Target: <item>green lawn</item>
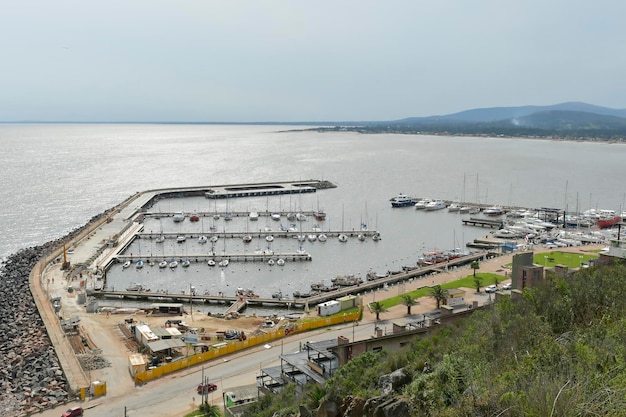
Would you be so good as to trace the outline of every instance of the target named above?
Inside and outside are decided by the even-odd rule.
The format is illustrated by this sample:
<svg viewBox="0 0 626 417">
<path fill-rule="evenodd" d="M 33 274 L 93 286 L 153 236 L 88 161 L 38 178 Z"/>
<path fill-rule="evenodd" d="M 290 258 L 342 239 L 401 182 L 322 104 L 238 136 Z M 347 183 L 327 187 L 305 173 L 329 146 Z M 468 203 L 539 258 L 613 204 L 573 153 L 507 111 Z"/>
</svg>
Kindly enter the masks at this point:
<svg viewBox="0 0 626 417">
<path fill-rule="evenodd" d="M 459 288 L 463 287 L 468 288 L 475 288 L 474 283 L 474 278 L 473 273 L 463 278 L 443 284 L 442 283 L 442 288 L 447 289 Z M 504 275 L 489 273 L 481 273 L 477 272 L 476 276 L 482 278 L 482 283 L 481 288 L 495 283 L 496 277 L 500 283 L 501 282 L 506 279 Z M 422 287 L 416 290 L 405 293 L 405 294 L 409 294 L 416 300 L 423 297 L 430 297 L 430 286 Z M 392 297 L 381 300 L 379 300 L 385 309 L 401 304 L 402 299 L 402 295 Z"/>
<path fill-rule="evenodd" d="M 553 267 L 556 265 L 564 265 L 570 268 L 579 268 L 581 264 L 589 261 L 589 260 L 598 258 L 598 254 L 583 254 L 566 252 L 556 251 L 550 251 L 548 252 L 538 253 L 534 255 L 533 260 L 535 264 L 547 267 Z"/>
<path fill-rule="evenodd" d="M 553 267 L 556 265 L 564 265 L 570 268 L 578 268 L 581 264 L 597 258 L 598 254 L 583 254 L 557 251 L 541 252 L 534 255 L 533 262 L 538 265 L 549 267 Z M 442 285 L 443 289 L 450 289 L 463 287 L 468 288 L 475 288 L 473 273 L 467 276 L 458 280 L 452 281 Z M 476 275 L 482 279 L 482 283 L 481 288 L 495 283 L 496 277 L 500 283 L 507 278 L 503 275 L 490 273 L 481 273 L 477 272 Z M 385 309 L 401 304 L 402 295 L 379 300 Z M 430 285 L 407 293 L 411 295 L 416 300 L 423 297 L 430 297 Z M 512 264 L 508 264 L 504 266 L 510 268 Z"/>
</svg>

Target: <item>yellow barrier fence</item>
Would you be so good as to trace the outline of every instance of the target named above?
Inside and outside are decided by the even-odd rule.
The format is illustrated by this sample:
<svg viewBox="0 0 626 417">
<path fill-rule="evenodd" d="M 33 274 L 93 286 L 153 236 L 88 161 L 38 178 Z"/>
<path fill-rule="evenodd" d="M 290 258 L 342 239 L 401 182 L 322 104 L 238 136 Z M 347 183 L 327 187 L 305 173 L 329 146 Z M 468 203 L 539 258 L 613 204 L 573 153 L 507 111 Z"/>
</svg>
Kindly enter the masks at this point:
<svg viewBox="0 0 626 417">
<path fill-rule="evenodd" d="M 344 323 L 348 323 L 359 320 L 361 313 L 362 305 L 358 312 L 340 314 L 327 317 L 306 320 L 301 322 L 289 323 L 279 328 L 272 329 L 263 334 L 249 336 L 246 340 L 240 341 L 234 341 L 223 346 L 212 348 L 206 352 L 193 354 L 170 363 L 142 372 L 135 374 L 135 384 L 142 384 L 171 373 L 230 354 L 249 348 L 261 345 L 295 333 L 303 332 Z"/>
</svg>

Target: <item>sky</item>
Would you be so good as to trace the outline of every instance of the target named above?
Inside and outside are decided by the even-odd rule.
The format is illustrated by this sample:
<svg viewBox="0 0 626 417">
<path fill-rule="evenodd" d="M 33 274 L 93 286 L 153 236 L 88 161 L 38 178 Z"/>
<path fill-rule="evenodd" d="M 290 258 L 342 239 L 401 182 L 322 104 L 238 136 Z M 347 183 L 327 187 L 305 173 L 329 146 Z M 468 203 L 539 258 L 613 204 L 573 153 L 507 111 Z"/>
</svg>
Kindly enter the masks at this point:
<svg viewBox="0 0 626 417">
<path fill-rule="evenodd" d="M 475 108 L 555 104 L 574 100 L 612 108 L 626 108 L 626 3 L 622 0 L 529 0 L 516 2 L 497 0 L 383 0 L 287 1 L 137 0 L 23 0 L 4 3 L 0 17 L 0 121 L 153 122 L 222 122 L 373 121 L 448 114 Z"/>
</svg>

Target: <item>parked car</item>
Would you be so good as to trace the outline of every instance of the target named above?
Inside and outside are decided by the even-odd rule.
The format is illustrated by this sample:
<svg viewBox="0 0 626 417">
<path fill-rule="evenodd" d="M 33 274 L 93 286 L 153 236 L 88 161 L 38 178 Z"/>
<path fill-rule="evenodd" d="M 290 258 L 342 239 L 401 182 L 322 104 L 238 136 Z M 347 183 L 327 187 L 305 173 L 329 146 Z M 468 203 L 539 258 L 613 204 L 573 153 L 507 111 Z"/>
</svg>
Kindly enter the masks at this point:
<svg viewBox="0 0 626 417">
<path fill-rule="evenodd" d="M 210 392 L 217 390 L 217 385 L 212 383 L 200 383 L 197 387 L 197 393 L 201 395 Z"/>
<path fill-rule="evenodd" d="M 512 285 L 511 283 L 507 283 L 503 285 L 503 289 L 506 290 L 510 290 L 512 289 Z"/>
<path fill-rule="evenodd" d="M 70 408 L 63 413 L 61 417 L 76 417 L 83 416 L 83 411 L 82 407 L 78 406 L 76 406 Z"/>
<path fill-rule="evenodd" d="M 488 293 L 494 293 L 499 290 L 498 289 L 497 285 L 493 284 L 491 285 L 490 285 L 485 288 L 485 292 Z"/>
</svg>

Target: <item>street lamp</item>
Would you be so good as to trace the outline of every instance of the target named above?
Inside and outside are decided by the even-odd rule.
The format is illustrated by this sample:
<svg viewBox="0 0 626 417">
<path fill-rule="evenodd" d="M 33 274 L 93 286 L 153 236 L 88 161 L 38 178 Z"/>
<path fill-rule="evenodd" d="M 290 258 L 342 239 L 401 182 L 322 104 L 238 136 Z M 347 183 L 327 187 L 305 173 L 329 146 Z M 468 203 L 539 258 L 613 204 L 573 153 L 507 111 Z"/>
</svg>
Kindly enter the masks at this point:
<svg viewBox="0 0 626 417">
<path fill-rule="evenodd" d="M 547 261 L 548 257 L 546 254 L 544 257 L 545 261 L 544 262 L 544 267 L 547 267 Z"/>
<path fill-rule="evenodd" d="M 583 267 L 582 266 L 582 260 L 583 256 L 581 255 L 579 255 L 579 261 L 580 259 L 579 264 L 579 268 Z"/>
</svg>

